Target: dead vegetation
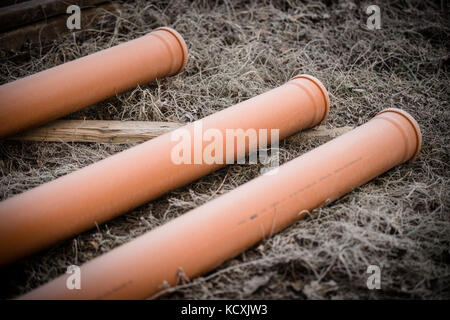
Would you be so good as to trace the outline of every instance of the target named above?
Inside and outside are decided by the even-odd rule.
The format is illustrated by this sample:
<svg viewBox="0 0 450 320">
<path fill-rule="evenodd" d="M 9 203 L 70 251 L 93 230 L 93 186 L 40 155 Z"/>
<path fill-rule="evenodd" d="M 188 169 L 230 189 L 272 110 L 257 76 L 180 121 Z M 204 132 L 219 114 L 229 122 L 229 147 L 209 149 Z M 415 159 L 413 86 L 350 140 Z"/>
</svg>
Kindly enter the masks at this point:
<svg viewBox="0 0 450 320">
<path fill-rule="evenodd" d="M 378 1 L 382 14 L 382 30 L 371 31 L 366 28 L 365 1 L 288 1 L 271 2 L 197 1 L 150 2 L 140 1 L 123 3 L 119 15 L 106 15 L 96 27 L 61 39 L 50 45 L 26 49 L 29 54 L 26 59 L 14 60 L 8 50 L 1 50 L 0 82 L 4 83 L 137 37 L 161 25 L 170 25 L 182 34 L 190 46 L 189 61 L 184 73 L 133 90 L 66 117 L 70 119 L 110 120 L 193 121 L 279 85 L 298 73 L 309 73 L 321 79 L 330 92 L 332 108 L 326 125 L 330 127 L 361 125 L 383 108 L 395 107 L 407 110 L 419 121 L 424 139 L 419 159 L 393 169 L 331 204 L 316 210 L 308 217 L 226 263 L 203 277 L 188 282 L 180 278 L 180 286 L 168 292 L 165 298 L 200 298 L 291 299 L 393 298 L 422 299 L 450 297 L 450 204 L 449 168 L 450 124 L 449 23 L 448 10 L 441 1 Z M 63 273 L 69 264 L 81 264 L 256 177 L 259 172 L 259 165 L 232 165 L 82 234 L 40 253 L 0 269 L 0 297 L 15 297 Z M 4 199 L 85 166 L 131 146 L 96 143 L 49 143 L 0 141 L 0 199 Z M 281 161 L 285 162 L 323 143 L 324 139 L 304 139 L 300 133 L 282 141 Z M 382 271 L 381 290 L 368 290 L 366 269 L 369 264 L 379 265 Z"/>
</svg>

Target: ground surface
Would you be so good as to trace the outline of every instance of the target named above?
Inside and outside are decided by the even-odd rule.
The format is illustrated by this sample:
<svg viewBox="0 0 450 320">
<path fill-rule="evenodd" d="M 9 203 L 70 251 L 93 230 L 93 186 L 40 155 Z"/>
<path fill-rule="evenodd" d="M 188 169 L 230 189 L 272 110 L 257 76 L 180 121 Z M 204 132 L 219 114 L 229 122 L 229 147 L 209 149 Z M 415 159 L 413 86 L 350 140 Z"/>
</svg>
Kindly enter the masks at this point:
<svg viewBox="0 0 450 320">
<path fill-rule="evenodd" d="M 449 17 L 440 1 L 384 1 L 379 3 L 382 13 L 382 29 L 371 31 L 366 28 L 365 3 L 342 1 L 217 2 L 199 1 L 192 3 L 176 1 L 170 3 L 138 1 L 123 4 L 120 15 L 107 15 L 101 24 L 74 37 L 70 35 L 45 48 L 30 49 L 30 58 L 19 62 L 8 59 L 8 53 L 1 51 L 0 81 L 4 83 L 137 37 L 159 26 L 170 25 L 181 33 L 189 44 L 189 61 L 184 72 L 126 93 L 67 117 L 73 119 L 153 120 L 162 121 L 193 121 L 282 84 L 298 73 L 313 74 L 325 84 L 331 96 L 331 113 L 325 124 L 330 127 L 362 124 L 384 108 L 395 107 L 407 110 L 419 121 L 423 134 L 423 149 L 416 160 L 393 169 L 331 204 L 316 210 L 308 217 L 224 264 L 204 277 L 196 279 L 172 292 L 165 298 L 331 298 L 450 298 L 450 209 L 449 162 L 450 130 Z M 224 193 L 259 175 L 259 165 L 232 165 L 83 234 L 0 270 L 0 297 L 10 298 L 30 290 L 65 272 L 67 265 L 83 263 Z M 124 145 L 68 143 L 26 143 L 1 141 L 0 146 L 0 199 L 4 199 L 85 166 L 129 147 Z M 304 140 L 300 132 L 282 142 L 282 163 L 324 143 L 325 139 Z M 382 272 L 382 290 L 368 290 L 366 269 L 369 264 L 380 265 Z"/>
</svg>

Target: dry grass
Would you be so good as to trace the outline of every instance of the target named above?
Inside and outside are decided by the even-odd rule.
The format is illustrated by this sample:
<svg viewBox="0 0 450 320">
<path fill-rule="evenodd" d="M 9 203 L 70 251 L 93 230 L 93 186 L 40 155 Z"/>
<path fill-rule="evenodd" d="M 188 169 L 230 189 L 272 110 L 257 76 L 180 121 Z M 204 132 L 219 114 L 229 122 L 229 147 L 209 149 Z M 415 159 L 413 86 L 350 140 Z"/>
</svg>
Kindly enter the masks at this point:
<svg viewBox="0 0 450 320">
<path fill-rule="evenodd" d="M 165 298 L 285 298 L 420 298 L 450 298 L 450 194 L 449 177 L 450 115 L 449 34 L 448 13 L 439 1 L 382 1 L 382 30 L 370 31 L 365 28 L 365 3 L 343 1 L 273 2 L 219 2 L 197 1 L 190 3 L 180 1 L 152 4 L 145 1 L 124 4 L 120 16 L 107 15 L 95 30 L 86 30 L 74 37 L 68 36 L 45 48 L 31 48 L 29 59 L 19 62 L 8 59 L 10 53 L 1 50 L 0 81 L 4 83 L 142 35 L 158 26 L 169 25 L 178 30 L 189 43 L 190 57 L 185 72 L 120 95 L 68 117 L 72 119 L 114 119 L 168 121 L 193 121 L 282 84 L 297 73 L 310 73 L 321 79 L 330 91 L 332 106 L 327 126 L 361 125 L 382 109 L 390 107 L 404 108 L 420 122 L 424 138 L 423 148 L 418 159 L 393 169 L 331 204 L 316 210 L 308 217 L 224 264 L 209 274 L 175 289 Z M 68 265 L 83 263 L 187 211 L 256 177 L 259 171 L 258 165 L 233 165 L 219 171 L 58 245 L 0 270 L 0 297 L 9 298 L 27 291 L 63 273 Z M 4 199 L 126 149 L 129 145 L 0 142 L 0 198 Z M 282 163 L 322 144 L 324 139 L 304 140 L 300 132 L 282 142 Z M 370 263 L 382 267 L 382 290 L 367 290 L 365 270 Z"/>
</svg>

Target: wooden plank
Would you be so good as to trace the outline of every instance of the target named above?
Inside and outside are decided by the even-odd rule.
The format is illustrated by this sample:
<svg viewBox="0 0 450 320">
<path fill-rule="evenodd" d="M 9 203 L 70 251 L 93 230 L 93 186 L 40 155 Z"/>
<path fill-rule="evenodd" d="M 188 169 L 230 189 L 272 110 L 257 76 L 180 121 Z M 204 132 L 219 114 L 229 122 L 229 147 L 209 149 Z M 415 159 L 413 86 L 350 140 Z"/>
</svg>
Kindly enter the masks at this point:
<svg viewBox="0 0 450 320">
<path fill-rule="evenodd" d="M 50 18 L 58 15 L 62 15 L 66 16 L 67 7 L 72 4 L 77 5 L 82 9 L 92 7 L 103 2 L 107 2 L 104 0 L 76 0 L 72 1 L 62 0 L 30 0 L 32 1 L 27 1 L 0 8 L 0 31 L 12 30 L 13 29 L 25 25 L 30 24 Z"/>
<path fill-rule="evenodd" d="M 33 129 L 9 138 L 11 140 L 58 142 L 96 142 L 117 143 L 140 142 L 145 141 L 171 131 L 182 126 L 183 124 L 171 122 L 128 121 L 113 121 L 91 120 L 57 120 L 39 128 Z"/>
<path fill-rule="evenodd" d="M 71 31 L 67 29 L 66 22 L 68 16 L 62 15 L 37 23 L 25 26 L 21 28 L 0 34 L 0 47 L 7 50 L 18 51 L 26 44 L 37 44 L 42 45 L 67 34 Z M 82 16 L 81 21 L 83 29 L 74 31 L 74 32 L 78 33 L 89 28 L 97 22 L 98 18 L 105 14 L 105 12 L 116 12 L 121 5 L 114 3 L 107 3 L 94 8 L 82 10 Z"/>
<path fill-rule="evenodd" d="M 143 142 L 163 134 L 185 125 L 181 123 L 171 122 L 128 121 L 112 121 L 90 120 L 57 120 L 42 127 L 30 130 L 19 135 L 7 139 L 11 140 L 28 141 L 53 142 L 93 142 L 116 143 Z M 303 132 L 301 136 L 305 138 L 330 137 L 333 138 L 351 130 L 353 127 L 328 128 L 325 126 L 320 126 Z"/>
</svg>

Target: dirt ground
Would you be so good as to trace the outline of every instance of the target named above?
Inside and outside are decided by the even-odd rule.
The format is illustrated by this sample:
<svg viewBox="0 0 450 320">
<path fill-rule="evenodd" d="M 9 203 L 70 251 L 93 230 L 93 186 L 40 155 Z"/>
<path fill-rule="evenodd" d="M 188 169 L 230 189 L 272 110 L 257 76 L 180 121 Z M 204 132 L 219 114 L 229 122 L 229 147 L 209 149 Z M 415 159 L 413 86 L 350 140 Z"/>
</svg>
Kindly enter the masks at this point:
<svg viewBox="0 0 450 320">
<path fill-rule="evenodd" d="M 280 85 L 299 73 L 311 74 L 320 79 L 329 91 L 331 100 L 330 116 L 325 123 L 329 128 L 363 124 L 384 108 L 397 107 L 410 112 L 419 122 L 423 135 L 423 148 L 415 161 L 398 166 L 327 206 L 314 210 L 311 215 L 227 262 L 208 274 L 183 284 L 167 293 L 164 299 L 223 299 L 373 299 L 390 298 L 413 299 L 450 299 L 450 191 L 449 180 L 450 112 L 449 108 L 450 90 L 450 21 L 446 1 L 279 1 L 203 1 L 186 1 L 156 2 L 139 1 L 122 3 L 119 15 L 106 14 L 96 27 L 67 36 L 49 45 L 29 49 L 29 58 L 19 62 L 10 59 L 9 52 L 1 50 L 0 82 L 5 83 L 140 36 L 159 26 L 170 25 L 182 34 L 189 46 L 189 60 L 185 71 L 178 75 L 143 86 L 66 117 L 72 119 L 176 121 L 191 122 Z M 72 264 L 81 264 L 114 248 L 258 176 L 260 165 L 231 165 L 108 222 L 32 256 L 0 269 L 0 298 L 13 298 L 60 275 Z M 5 199 L 128 148 L 132 144 L 76 143 L 32 143 L 0 141 L 0 199 Z M 326 138 L 304 139 L 300 132 L 281 142 L 281 162 L 286 162 L 324 143 Z M 367 30 L 365 9 L 368 4 L 378 4 L 381 9 L 381 30 Z M 368 290 L 366 269 L 371 264 L 381 266 L 381 290 Z"/>
</svg>

